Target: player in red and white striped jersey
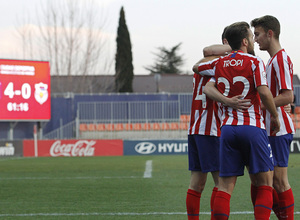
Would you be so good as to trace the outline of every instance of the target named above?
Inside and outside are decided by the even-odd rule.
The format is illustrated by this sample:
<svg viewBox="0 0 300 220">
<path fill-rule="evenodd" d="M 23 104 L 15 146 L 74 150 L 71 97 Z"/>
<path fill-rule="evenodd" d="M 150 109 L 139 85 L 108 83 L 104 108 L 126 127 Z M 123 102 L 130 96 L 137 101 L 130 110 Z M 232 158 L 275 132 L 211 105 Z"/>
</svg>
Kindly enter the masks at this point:
<svg viewBox="0 0 300 220">
<path fill-rule="evenodd" d="M 288 113 L 284 109 L 284 105 L 285 103 L 289 104 L 293 102 L 293 81 L 292 83 L 293 77 L 293 65 L 290 58 L 287 54 L 284 49 L 281 49 L 269 60 L 267 66 L 266 64 L 267 81 L 273 97 L 278 97 L 279 95 L 283 96 L 284 102 L 277 108 L 282 125 L 280 131 L 275 136 L 280 136 L 288 134 L 294 134 L 295 132 L 294 126 L 291 118 Z M 269 136 L 271 136 L 270 113 L 267 111 L 265 111 L 266 127 Z M 276 105 L 276 99 L 275 102 Z"/>
<path fill-rule="evenodd" d="M 272 125 L 270 121 L 270 116 L 269 111 L 265 112 L 266 125 L 274 158 L 274 171 L 273 186 L 276 191 L 273 195 L 274 199 L 273 204 L 273 210 L 279 219 L 286 219 L 284 220 L 294 219 L 294 197 L 288 179 L 287 171 L 290 145 L 295 131 L 291 117 L 284 111 L 283 106 L 292 103 L 294 99 L 293 94 L 293 87 L 292 83 L 293 75 L 293 65 L 289 57 L 281 46 L 279 41 L 280 29 L 280 23 L 275 17 L 267 15 L 253 20 L 250 22 L 254 29 L 255 40 L 259 45 L 260 50 L 266 50 L 270 55 L 270 59 L 266 67 L 267 80 L 277 108 L 281 125 L 281 129 L 276 135 L 272 135 Z M 256 188 L 252 185 L 252 197 L 255 199 Z"/>
<path fill-rule="evenodd" d="M 217 103 L 207 97 L 203 92 L 204 87 L 211 77 L 203 76 L 194 73 L 193 80 L 193 96 L 190 119 L 190 123 L 188 131 L 188 142 L 189 170 L 191 170 L 191 177 L 189 187 L 186 198 L 186 203 L 188 218 L 190 220 L 199 219 L 200 201 L 201 194 L 205 186 L 207 178 L 207 173 L 211 172 L 215 185 L 212 192 L 211 199 L 211 211 L 213 208 L 214 198 L 218 187 L 219 165 L 219 158 L 218 156 L 219 152 L 220 120 L 220 110 Z M 210 46 L 203 49 L 203 53 L 205 57 L 197 63 L 206 62 L 220 56 L 213 56 L 214 54 L 218 55 L 218 54 L 222 55 L 231 50 L 230 46 L 228 45 L 223 33 L 222 38 L 224 45 L 222 47 L 215 49 L 215 45 Z M 239 97 L 234 97 L 227 100 L 227 104 L 235 108 L 240 109 L 248 108 L 247 100 L 240 100 Z M 214 48 L 214 50 L 210 52 L 210 48 Z"/>
<path fill-rule="evenodd" d="M 194 73 L 193 80 L 193 97 L 191 109 L 189 129 L 188 130 L 188 151 L 189 169 L 191 172 L 190 182 L 186 198 L 186 205 L 188 220 L 199 220 L 200 202 L 201 195 L 206 183 L 208 173 L 211 172 L 215 186 L 212 191 L 210 206 L 213 211 L 213 203 L 215 195 L 218 189 L 219 163 L 219 158 L 215 156 L 219 154 L 220 118 L 218 105 L 216 102 L 206 97 L 202 90 L 211 77 L 203 76 Z M 216 56 L 206 56 L 197 63 L 206 62 L 215 58 Z M 225 28 L 222 35 L 223 44 L 227 44 L 227 40 L 224 37 Z"/>
<path fill-rule="evenodd" d="M 221 116 L 219 111 L 218 104 L 214 101 L 210 99 L 203 93 L 203 89 L 206 84 L 210 79 L 211 77 L 206 76 L 202 76 L 198 74 L 194 74 L 193 81 L 193 100 L 191 109 L 190 122 L 188 133 L 189 135 L 200 134 L 198 135 L 220 136 L 220 127 L 221 123 L 220 116 Z"/>
<path fill-rule="evenodd" d="M 200 202 L 201 194 L 204 189 L 207 178 L 207 174 L 209 171 L 212 175 L 215 185 L 212 192 L 211 199 L 211 211 L 213 208 L 213 201 L 218 188 L 219 162 L 219 158 L 215 155 L 219 154 L 220 119 L 218 114 L 219 109 L 216 102 L 206 97 L 202 90 L 211 77 L 203 76 L 194 73 L 193 80 L 193 97 L 190 118 L 190 123 L 188 131 L 188 149 L 189 169 L 191 172 L 190 184 L 187 192 L 186 201 L 187 214 L 189 220 L 199 220 Z M 212 59 L 210 58 L 204 58 L 202 61 Z"/>
<path fill-rule="evenodd" d="M 264 119 L 261 114 L 260 99 L 255 88 L 262 85 L 267 85 L 265 77 L 265 70 L 263 62 L 260 58 L 240 51 L 236 51 L 220 59 L 216 59 L 210 62 L 199 65 L 198 70 L 200 74 L 214 76 L 219 78 L 218 86 L 221 92 L 227 97 L 232 97 L 243 93 L 245 99 L 251 99 L 251 107 L 242 112 L 227 106 L 223 106 L 224 113 L 223 114 L 223 121 L 222 125 L 253 125 L 265 129 Z M 233 72 L 237 70 L 240 74 L 227 81 L 228 76 L 236 74 Z M 255 81 L 247 79 L 253 77 L 253 68 L 255 68 Z M 227 85 L 233 85 L 234 89 L 228 90 Z M 225 67 L 235 67 L 233 68 L 223 68 Z"/>
<path fill-rule="evenodd" d="M 231 47 L 235 50 L 229 55 L 213 61 L 199 65 L 198 70 L 203 74 L 215 75 L 217 89 L 222 93 L 217 93 L 222 97 L 212 95 L 207 92 L 205 87 L 204 92 L 217 101 L 224 103 L 224 97 L 231 97 L 241 94 L 243 98 L 249 98 L 251 101 L 251 107 L 246 110 L 241 111 L 237 111 L 223 104 L 223 121 L 221 130 L 220 149 L 220 169 L 219 190 L 215 198 L 213 215 L 215 219 L 227 219 L 229 216 L 229 205 L 230 199 L 237 177 L 244 174 L 244 165 L 249 166 L 249 173 L 255 176 L 258 186 L 258 192 L 254 212 L 256 219 L 269 219 L 272 205 L 272 179 L 273 171 L 272 155 L 264 124 L 260 106 L 260 98 L 272 115 L 272 121 L 274 124 L 274 133 L 279 131 L 280 123 L 273 99 L 266 82 L 264 65 L 261 59 L 251 55 L 247 54 L 253 52 L 253 35 L 247 22 L 239 22 L 229 26 L 226 32 L 226 37 Z"/>
</svg>

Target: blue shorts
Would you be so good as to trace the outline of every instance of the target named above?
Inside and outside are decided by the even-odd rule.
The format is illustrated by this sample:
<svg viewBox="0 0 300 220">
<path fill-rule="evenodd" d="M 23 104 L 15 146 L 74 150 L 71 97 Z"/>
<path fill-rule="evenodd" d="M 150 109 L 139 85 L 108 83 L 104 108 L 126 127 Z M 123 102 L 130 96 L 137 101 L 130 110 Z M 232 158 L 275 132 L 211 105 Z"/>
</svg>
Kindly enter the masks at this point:
<svg viewBox="0 0 300 220">
<path fill-rule="evenodd" d="M 189 166 L 189 170 L 194 171 L 200 171 L 204 173 L 210 172 L 219 171 L 219 137 L 203 135 L 188 135 L 188 150 Z"/>
<path fill-rule="evenodd" d="M 283 167 L 288 167 L 289 154 L 290 150 L 290 145 L 293 139 L 293 134 L 285 134 L 287 135 L 277 136 L 269 136 L 269 140 L 271 145 L 272 150 L 274 159 L 274 166 Z"/>
<path fill-rule="evenodd" d="M 227 176 L 239 176 L 244 175 L 245 166 L 249 166 L 249 174 L 255 174 L 261 172 L 266 172 L 270 170 L 274 170 L 272 151 L 269 142 L 266 130 L 253 126 L 225 126 L 227 125 L 221 127 L 220 150 L 220 176 L 226 177 Z"/>
</svg>

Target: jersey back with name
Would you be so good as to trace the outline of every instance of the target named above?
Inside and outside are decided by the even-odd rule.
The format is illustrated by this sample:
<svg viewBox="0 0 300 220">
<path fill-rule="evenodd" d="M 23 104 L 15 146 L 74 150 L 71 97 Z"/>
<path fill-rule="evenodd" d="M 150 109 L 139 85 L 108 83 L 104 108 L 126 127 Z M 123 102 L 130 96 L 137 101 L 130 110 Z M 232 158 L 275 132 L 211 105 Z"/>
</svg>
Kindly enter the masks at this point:
<svg viewBox="0 0 300 220">
<path fill-rule="evenodd" d="M 261 128 L 265 128 L 264 119 L 261 111 L 260 102 L 260 98 L 256 88 L 263 85 L 267 85 L 265 69 L 263 61 L 259 58 L 243 52 L 241 51 L 235 51 L 230 54 L 221 58 L 215 62 L 215 77 L 218 90 L 226 96 L 231 98 L 238 95 L 242 95 L 244 99 L 250 99 L 252 105 L 247 110 L 239 111 L 227 106 L 223 106 L 223 125 L 249 125 Z"/>
</svg>

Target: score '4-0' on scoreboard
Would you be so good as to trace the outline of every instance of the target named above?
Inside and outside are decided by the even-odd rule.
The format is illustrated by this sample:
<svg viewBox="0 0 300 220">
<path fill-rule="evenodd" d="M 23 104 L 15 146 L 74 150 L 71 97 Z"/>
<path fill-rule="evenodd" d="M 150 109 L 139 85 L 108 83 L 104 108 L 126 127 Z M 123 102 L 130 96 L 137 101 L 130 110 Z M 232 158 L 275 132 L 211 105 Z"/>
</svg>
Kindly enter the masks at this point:
<svg viewBox="0 0 300 220">
<path fill-rule="evenodd" d="M 51 114 L 51 100 L 50 96 L 51 92 L 50 66 L 49 62 L 43 61 L 15 60 L 1 59 L 0 60 L 0 121 L 45 121 L 50 120 Z"/>
</svg>

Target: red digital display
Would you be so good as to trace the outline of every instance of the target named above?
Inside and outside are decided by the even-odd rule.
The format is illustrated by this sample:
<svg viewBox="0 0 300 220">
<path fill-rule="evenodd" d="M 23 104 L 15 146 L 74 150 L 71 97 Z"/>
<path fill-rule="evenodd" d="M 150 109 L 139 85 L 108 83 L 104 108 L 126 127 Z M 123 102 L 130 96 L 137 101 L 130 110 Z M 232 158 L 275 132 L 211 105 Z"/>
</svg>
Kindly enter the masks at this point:
<svg viewBox="0 0 300 220">
<path fill-rule="evenodd" d="M 5 121 L 43 121 L 50 120 L 51 116 L 51 100 L 50 95 L 51 93 L 50 66 L 49 62 L 43 61 L 13 60 L 0 59 L 0 120 Z"/>
</svg>

